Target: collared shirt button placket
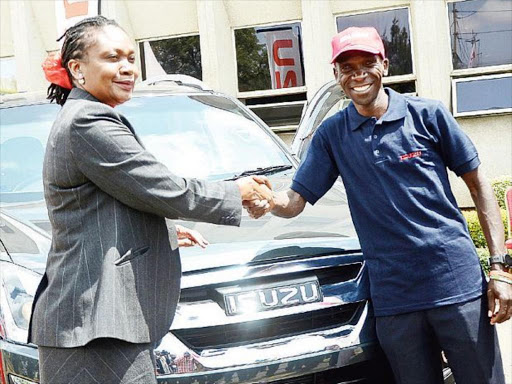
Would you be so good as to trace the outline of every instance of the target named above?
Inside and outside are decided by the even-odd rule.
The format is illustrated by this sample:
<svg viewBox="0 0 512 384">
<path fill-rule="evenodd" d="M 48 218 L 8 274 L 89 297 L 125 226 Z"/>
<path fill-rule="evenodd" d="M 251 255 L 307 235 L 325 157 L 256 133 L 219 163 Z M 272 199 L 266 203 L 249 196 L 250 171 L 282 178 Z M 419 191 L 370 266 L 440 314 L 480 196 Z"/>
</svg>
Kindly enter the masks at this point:
<svg viewBox="0 0 512 384">
<path fill-rule="evenodd" d="M 377 150 L 378 143 L 376 140 L 378 139 L 378 135 L 374 133 L 377 127 L 377 124 L 378 120 L 374 117 L 373 116 L 370 120 L 370 123 L 372 127 L 372 133 L 370 137 L 371 137 L 375 140 L 372 141 L 373 154 L 378 157 L 380 154 L 380 152 L 378 148 Z"/>
</svg>

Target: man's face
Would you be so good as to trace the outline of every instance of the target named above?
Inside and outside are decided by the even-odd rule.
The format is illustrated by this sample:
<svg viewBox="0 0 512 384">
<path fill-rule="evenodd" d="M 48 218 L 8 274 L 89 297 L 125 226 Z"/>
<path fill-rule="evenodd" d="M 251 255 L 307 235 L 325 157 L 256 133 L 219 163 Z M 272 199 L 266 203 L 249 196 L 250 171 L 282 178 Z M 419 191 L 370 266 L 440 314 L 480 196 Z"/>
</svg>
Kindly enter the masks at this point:
<svg viewBox="0 0 512 384">
<path fill-rule="evenodd" d="M 80 62 L 80 69 L 86 82 L 82 87 L 94 96 L 100 101 L 113 107 L 128 101 L 131 97 L 135 81 L 138 77 L 139 73 L 135 63 L 135 52 L 133 44 L 123 30 L 114 26 L 107 26 L 102 29 L 95 31 L 94 36 L 95 41 L 86 51 L 86 59 Z"/>
<path fill-rule="evenodd" d="M 382 87 L 382 79 L 387 73 L 389 64 L 388 59 L 383 59 L 378 55 L 357 51 L 351 51 L 341 55 L 335 63 L 334 74 L 337 81 L 340 85 L 345 93 L 356 105 L 365 106 L 370 106 L 376 99 Z"/>
</svg>

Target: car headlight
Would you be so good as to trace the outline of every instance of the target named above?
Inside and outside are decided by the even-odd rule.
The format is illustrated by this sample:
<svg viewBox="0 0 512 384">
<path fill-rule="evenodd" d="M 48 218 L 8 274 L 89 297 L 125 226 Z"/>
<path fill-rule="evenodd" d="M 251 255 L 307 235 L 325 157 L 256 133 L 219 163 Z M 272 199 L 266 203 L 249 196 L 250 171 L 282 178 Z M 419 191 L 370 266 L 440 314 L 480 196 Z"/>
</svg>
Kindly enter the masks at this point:
<svg viewBox="0 0 512 384">
<path fill-rule="evenodd" d="M 26 343 L 32 304 L 37 286 L 42 276 L 27 269 L 2 261 L 0 273 L 0 283 L 2 287 L 0 291 L 0 305 L 5 323 L 6 338 L 19 342 Z"/>
<path fill-rule="evenodd" d="M 36 382 L 29 380 L 25 379 L 21 377 L 10 374 L 9 377 L 10 382 L 11 382 L 14 384 L 37 384 Z"/>
</svg>

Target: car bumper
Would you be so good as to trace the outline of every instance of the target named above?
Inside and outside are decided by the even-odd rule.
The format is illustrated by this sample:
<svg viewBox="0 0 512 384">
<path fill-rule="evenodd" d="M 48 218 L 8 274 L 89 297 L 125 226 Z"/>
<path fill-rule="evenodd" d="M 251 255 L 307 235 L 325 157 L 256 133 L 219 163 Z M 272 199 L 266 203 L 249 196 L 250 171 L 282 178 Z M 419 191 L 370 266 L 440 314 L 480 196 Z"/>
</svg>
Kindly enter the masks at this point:
<svg viewBox="0 0 512 384">
<path fill-rule="evenodd" d="M 197 365 L 194 371 L 182 373 L 158 373 L 157 378 L 159 384 L 210 383 L 252 383 L 299 379 L 304 376 L 327 371 L 337 371 L 344 367 L 356 366 L 381 358 L 380 350 L 376 343 L 373 317 L 370 314 L 369 303 L 364 303 L 351 323 L 334 329 L 255 344 L 216 350 L 204 350 L 200 355 L 196 355 Z M 23 345 L 0 340 L 3 361 L 8 384 L 30 384 L 39 382 L 37 347 L 30 345 Z M 169 332 L 157 348 L 157 352 L 165 349 L 175 354 L 186 350 L 182 342 Z M 336 383 L 357 383 L 366 378 L 367 372 L 357 367 L 356 372 L 349 377 L 342 373 Z"/>
<path fill-rule="evenodd" d="M 208 383 L 227 383 L 232 382 L 243 383 L 270 382 L 294 378 L 334 369 L 355 365 L 373 360 L 380 356 L 380 350 L 376 343 L 373 318 L 369 314 L 369 303 L 363 304 L 356 316 L 356 320 L 349 325 L 320 332 L 255 344 L 216 350 L 205 350 L 194 356 L 194 369 L 187 372 L 161 374 L 157 376 L 159 384 Z M 165 350 L 176 356 L 184 354 L 174 349 L 182 343 L 170 332 L 156 349 L 158 357 L 160 351 Z"/>
<path fill-rule="evenodd" d="M 1 355 L 0 357 L 3 361 L 3 366 L 5 375 L 6 383 L 11 384 L 30 384 L 39 382 L 38 357 L 37 347 L 33 345 L 25 345 L 14 343 L 0 339 L 0 349 Z"/>
</svg>

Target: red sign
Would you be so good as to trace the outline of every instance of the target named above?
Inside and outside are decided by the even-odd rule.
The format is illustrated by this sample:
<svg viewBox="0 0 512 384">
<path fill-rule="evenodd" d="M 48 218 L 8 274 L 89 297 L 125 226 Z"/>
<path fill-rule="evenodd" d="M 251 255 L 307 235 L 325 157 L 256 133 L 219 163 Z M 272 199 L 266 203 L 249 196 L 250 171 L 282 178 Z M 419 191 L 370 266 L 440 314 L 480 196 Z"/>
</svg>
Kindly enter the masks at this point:
<svg viewBox="0 0 512 384">
<path fill-rule="evenodd" d="M 57 26 L 57 37 L 62 36 L 67 29 L 81 20 L 88 17 L 97 16 L 99 13 L 99 0 L 55 0 L 55 7 Z"/>
<path fill-rule="evenodd" d="M 267 49 L 269 60 L 269 65 L 273 89 L 295 87 L 304 85 L 302 74 L 302 64 L 300 56 L 300 51 L 299 40 L 292 28 L 282 30 L 265 32 L 267 43 Z"/>
<path fill-rule="evenodd" d="M 69 0 L 63 0 L 65 11 L 65 18 L 68 19 L 79 16 L 87 16 L 88 14 L 88 10 L 89 2 L 87 1 L 73 2 L 71 4 Z"/>
</svg>

